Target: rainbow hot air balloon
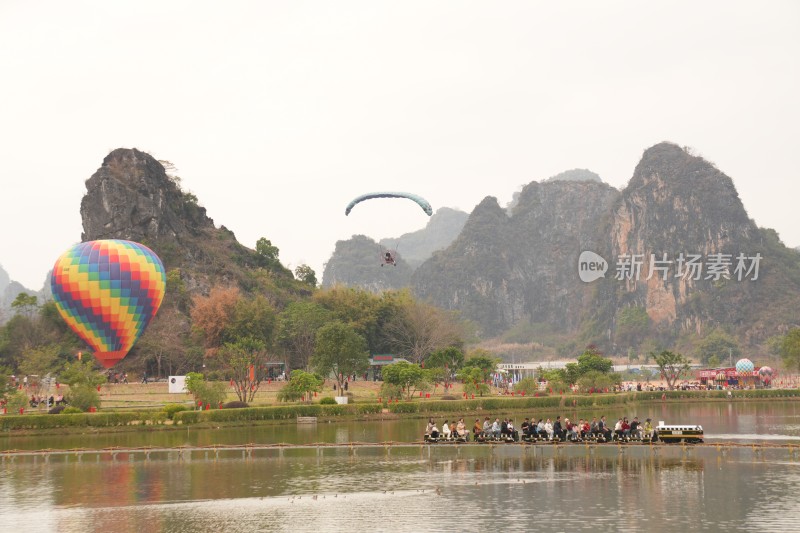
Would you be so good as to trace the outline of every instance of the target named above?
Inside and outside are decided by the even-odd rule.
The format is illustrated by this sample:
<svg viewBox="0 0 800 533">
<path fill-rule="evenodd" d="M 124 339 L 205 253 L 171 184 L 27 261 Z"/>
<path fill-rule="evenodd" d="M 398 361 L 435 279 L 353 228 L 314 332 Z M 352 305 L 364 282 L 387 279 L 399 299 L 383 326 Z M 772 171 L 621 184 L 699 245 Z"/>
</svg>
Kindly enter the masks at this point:
<svg viewBox="0 0 800 533">
<path fill-rule="evenodd" d="M 164 296 L 166 278 L 163 264 L 154 252 L 142 244 L 124 240 L 98 240 L 77 244 L 59 257 L 54 266 L 51 281 L 52 293 L 59 312 L 65 321 L 94 351 L 94 356 L 106 369 L 123 359 L 159 309 Z"/>
</svg>

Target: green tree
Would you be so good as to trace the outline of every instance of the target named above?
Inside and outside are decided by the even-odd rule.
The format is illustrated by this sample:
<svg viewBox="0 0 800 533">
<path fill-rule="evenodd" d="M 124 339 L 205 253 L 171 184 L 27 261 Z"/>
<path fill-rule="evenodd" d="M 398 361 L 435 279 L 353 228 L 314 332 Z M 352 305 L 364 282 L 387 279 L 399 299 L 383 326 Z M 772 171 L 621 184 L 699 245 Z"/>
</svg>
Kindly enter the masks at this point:
<svg viewBox="0 0 800 533">
<path fill-rule="evenodd" d="M 8 414 L 15 414 L 19 413 L 20 409 L 26 409 L 29 405 L 29 398 L 25 392 L 18 390 L 14 390 L 6 396 L 6 406 Z"/>
<path fill-rule="evenodd" d="M 278 401 L 296 401 L 304 397 L 310 404 L 314 392 L 321 392 L 325 380 L 320 376 L 300 369 L 296 369 L 291 372 L 289 381 L 281 389 L 278 393 Z"/>
<path fill-rule="evenodd" d="M 391 299 L 384 299 L 361 289 L 335 287 L 317 291 L 313 294 L 313 301 L 329 311 L 332 318 L 350 326 L 365 339 L 370 350 L 374 353 L 379 353 L 378 348 L 382 345 L 381 333 L 382 325 L 388 310 L 393 304 Z"/>
<path fill-rule="evenodd" d="M 235 393 L 240 401 L 250 403 L 259 389 L 262 382 L 266 377 L 266 364 L 269 358 L 265 343 L 260 339 L 245 337 L 223 345 L 218 354 L 218 358 L 226 372 L 230 376 L 233 383 Z"/>
<path fill-rule="evenodd" d="M 271 303 L 264 296 L 258 295 L 252 298 L 241 298 L 235 303 L 230 321 L 223 330 L 222 337 L 225 342 L 236 342 L 242 339 L 253 339 L 261 342 L 267 347 L 271 345 L 276 327 L 276 313 Z"/>
<path fill-rule="evenodd" d="M 483 369 L 477 366 L 464 366 L 459 372 L 457 376 L 459 380 L 463 383 L 464 392 L 470 395 L 475 394 L 482 396 L 490 391 L 489 386 L 485 383 L 486 377 Z"/>
<path fill-rule="evenodd" d="M 781 340 L 778 350 L 784 364 L 789 369 L 796 369 L 800 370 L 800 328 L 792 328 Z"/>
<path fill-rule="evenodd" d="M 295 277 L 296 279 L 313 287 L 316 287 L 318 282 L 315 271 L 308 265 L 303 264 L 296 267 L 295 272 Z"/>
<path fill-rule="evenodd" d="M 313 302 L 294 301 L 288 304 L 278 317 L 277 322 L 276 345 L 288 356 L 290 368 L 298 368 L 307 369 L 315 350 L 317 330 L 330 320 L 331 314 L 325 307 Z"/>
<path fill-rule="evenodd" d="M 34 316 L 38 308 L 38 298 L 34 295 L 29 295 L 26 293 L 22 292 L 19 293 L 11 304 L 12 309 L 14 309 L 16 313 L 21 313 L 29 317 Z"/>
<path fill-rule="evenodd" d="M 580 373 L 582 375 L 590 371 L 597 371 L 601 373 L 608 373 L 612 371 L 613 365 L 613 360 L 603 357 L 603 354 L 593 346 L 589 345 L 586 349 L 577 359 Z"/>
<path fill-rule="evenodd" d="M 463 351 L 455 347 L 448 347 L 443 349 L 435 350 L 425 361 L 425 366 L 430 369 L 441 369 L 441 381 L 444 385 L 446 390 L 449 386 L 457 372 L 464 365 L 464 355 Z"/>
<path fill-rule="evenodd" d="M 382 372 L 383 380 L 391 385 L 398 386 L 404 391 L 406 400 L 410 400 L 416 392 L 427 390 L 429 383 L 429 372 L 417 365 L 404 361 L 400 361 L 383 367 Z"/>
<path fill-rule="evenodd" d="M 270 269 L 280 265 L 279 258 L 278 260 L 279 252 L 278 247 L 272 245 L 271 241 L 263 237 L 256 242 L 256 250 L 259 266 Z"/>
<path fill-rule="evenodd" d="M 593 370 L 585 373 L 577 380 L 578 389 L 582 392 L 588 392 L 592 390 L 596 391 L 610 389 L 621 383 L 621 376 L 617 373 L 604 373 Z"/>
<path fill-rule="evenodd" d="M 85 384 L 79 384 L 74 387 L 70 387 L 69 391 L 65 398 L 70 406 L 75 407 L 83 411 L 89 411 L 92 407 L 99 408 L 100 406 L 101 400 L 96 388 L 91 387 Z"/>
<path fill-rule="evenodd" d="M 310 364 L 323 376 L 333 374 L 339 386 L 338 390 L 342 392 L 344 383 L 349 375 L 362 373 L 369 368 L 369 355 L 365 339 L 355 331 L 353 327 L 338 321 L 334 321 L 320 328 L 317 333 L 315 353 Z"/>
<path fill-rule="evenodd" d="M 106 377 L 102 373 L 95 370 L 94 359 L 87 355 L 83 357 L 81 361 L 70 361 L 65 364 L 63 369 L 59 375 L 59 380 L 72 388 L 83 385 L 95 389 L 107 381 Z"/>
<path fill-rule="evenodd" d="M 207 382 L 203 374 L 194 372 L 191 372 L 186 375 L 185 387 L 193 396 L 196 402 L 215 407 L 223 401 L 226 397 L 225 384 L 218 382 Z"/>
<path fill-rule="evenodd" d="M 485 381 L 489 380 L 500 362 L 500 359 L 492 356 L 490 352 L 481 349 L 477 349 L 470 352 L 464 362 L 462 368 L 476 368 L 480 369 L 482 378 L 481 381 Z"/>
<path fill-rule="evenodd" d="M 690 361 L 686 357 L 679 353 L 672 352 L 667 350 L 664 350 L 657 354 L 651 354 L 655 362 L 658 366 L 662 376 L 667 383 L 669 390 L 673 390 L 676 382 L 680 378 L 682 374 L 690 370 Z"/>
<path fill-rule="evenodd" d="M 36 375 L 43 377 L 56 371 L 60 366 L 59 356 L 60 350 L 57 345 L 49 345 L 31 348 L 25 351 L 19 365 L 19 372 L 25 375 Z"/>
<path fill-rule="evenodd" d="M 697 350 L 697 355 L 702 364 L 708 364 L 710 357 L 716 355 L 720 360 L 724 361 L 732 359 L 738 359 L 742 353 L 738 343 L 735 339 L 719 328 L 713 331 L 699 343 Z"/>
<path fill-rule="evenodd" d="M 537 380 L 533 378 L 524 378 L 519 381 L 515 383 L 513 388 L 516 393 L 523 393 L 526 395 L 533 395 L 539 391 L 539 385 Z"/>
</svg>

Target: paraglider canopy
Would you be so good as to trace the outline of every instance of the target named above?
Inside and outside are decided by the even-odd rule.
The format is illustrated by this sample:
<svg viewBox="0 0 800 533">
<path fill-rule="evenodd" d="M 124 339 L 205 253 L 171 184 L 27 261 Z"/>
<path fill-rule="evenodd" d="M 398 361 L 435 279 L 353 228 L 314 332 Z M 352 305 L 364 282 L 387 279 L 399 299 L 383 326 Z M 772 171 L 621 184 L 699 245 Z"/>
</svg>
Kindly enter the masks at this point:
<svg viewBox="0 0 800 533">
<path fill-rule="evenodd" d="M 432 208 L 429 202 L 420 196 L 411 193 L 397 192 L 375 192 L 364 194 L 355 198 L 347 205 L 345 214 L 349 215 L 354 206 L 363 201 L 378 198 L 402 198 L 412 200 L 418 204 L 428 216 L 431 216 L 433 212 Z"/>
</svg>

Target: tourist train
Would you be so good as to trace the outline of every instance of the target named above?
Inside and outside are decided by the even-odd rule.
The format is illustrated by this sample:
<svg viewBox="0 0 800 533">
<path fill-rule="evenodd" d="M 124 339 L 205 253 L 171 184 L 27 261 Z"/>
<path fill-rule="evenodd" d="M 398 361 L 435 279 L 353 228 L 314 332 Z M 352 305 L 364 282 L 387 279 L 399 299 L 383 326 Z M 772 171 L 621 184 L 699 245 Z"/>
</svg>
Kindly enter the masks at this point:
<svg viewBox="0 0 800 533">
<path fill-rule="evenodd" d="M 575 424 L 565 417 L 563 424 L 560 416 L 553 421 L 549 419 L 529 420 L 527 417 L 518 430 L 514 425 L 513 419 L 505 419 L 501 422 L 499 418 L 495 418 L 494 422 L 487 416 L 482 423 L 477 418 L 471 430 L 466 427 L 463 418 L 450 422 L 445 420 L 441 430 L 431 418 L 424 432 L 423 441 L 430 443 L 462 443 L 471 442 L 480 443 L 495 442 L 556 443 L 560 442 L 579 443 L 589 442 L 594 443 L 653 443 L 659 441 L 666 443 L 703 443 L 703 426 L 692 424 L 667 425 L 662 420 L 654 427 L 649 417 L 643 424 L 635 417 L 629 422 L 627 418 L 621 418 L 612 426 L 606 422 L 605 417 L 581 420 Z"/>
</svg>

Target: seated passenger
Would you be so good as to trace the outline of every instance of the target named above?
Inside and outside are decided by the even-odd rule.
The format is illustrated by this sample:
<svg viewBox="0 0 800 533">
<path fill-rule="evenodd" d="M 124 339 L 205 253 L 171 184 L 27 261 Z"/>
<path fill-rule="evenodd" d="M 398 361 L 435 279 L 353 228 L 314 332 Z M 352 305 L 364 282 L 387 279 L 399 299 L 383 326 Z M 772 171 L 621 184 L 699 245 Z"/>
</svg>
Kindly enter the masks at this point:
<svg viewBox="0 0 800 533">
<path fill-rule="evenodd" d="M 643 427 L 643 431 L 644 437 L 648 439 L 652 439 L 654 435 L 654 430 L 650 418 L 647 418 L 645 422 Z"/>
<path fill-rule="evenodd" d="M 546 438 L 548 437 L 543 419 L 539 419 L 536 428 L 536 432 L 537 438 Z"/>
<path fill-rule="evenodd" d="M 639 421 L 638 422 L 638 417 L 634 417 L 630 424 L 630 435 L 632 438 L 641 439 L 641 425 Z"/>
<path fill-rule="evenodd" d="M 523 438 L 526 438 L 530 437 L 530 424 L 529 419 L 530 418 L 526 417 L 523 422 L 521 426 L 521 431 Z"/>
<path fill-rule="evenodd" d="M 497 439 L 500 438 L 501 434 L 501 425 L 499 419 L 497 417 L 492 425 L 492 429 L 491 430 L 493 438 Z"/>
<path fill-rule="evenodd" d="M 549 440 L 553 440 L 554 432 L 553 425 L 550 419 L 548 418 L 544 425 L 544 430 L 547 436 L 548 441 Z"/>
<path fill-rule="evenodd" d="M 445 439 L 449 440 L 451 438 L 452 434 L 447 420 L 445 420 L 442 429 L 442 433 Z"/>
<path fill-rule="evenodd" d="M 473 440 L 477 441 L 480 437 L 481 439 L 483 435 L 483 427 L 481 426 L 480 419 L 476 417 L 475 423 L 473 427 Z"/>
<path fill-rule="evenodd" d="M 626 417 L 624 417 L 622 423 L 622 431 L 623 437 L 627 438 L 626 439 L 630 437 L 630 425 Z"/>
<path fill-rule="evenodd" d="M 440 433 L 438 428 L 434 422 L 433 424 L 430 433 L 430 439 L 433 440 L 438 440 L 440 436 Z"/>
<path fill-rule="evenodd" d="M 622 419 L 620 418 L 615 425 L 614 430 L 614 436 L 617 440 L 621 439 L 623 435 L 622 424 Z"/>
<path fill-rule="evenodd" d="M 489 417 L 486 417 L 483 424 L 483 429 L 482 433 L 484 438 L 491 438 L 492 434 L 492 425 L 490 421 Z"/>
<path fill-rule="evenodd" d="M 462 438 L 466 441 L 468 441 L 468 432 L 465 425 L 463 418 L 460 418 L 456 426 L 456 435 L 458 438 Z"/>
<path fill-rule="evenodd" d="M 507 436 L 514 440 L 514 441 L 518 441 L 519 439 L 519 435 L 513 424 L 513 419 L 509 419 L 507 425 L 507 433 L 506 431 Z"/>
<path fill-rule="evenodd" d="M 580 435 L 582 439 L 585 439 L 590 435 L 591 431 L 591 426 L 588 419 L 586 419 L 581 426 L 581 428 Z"/>
</svg>

